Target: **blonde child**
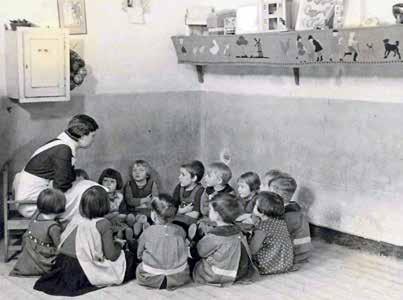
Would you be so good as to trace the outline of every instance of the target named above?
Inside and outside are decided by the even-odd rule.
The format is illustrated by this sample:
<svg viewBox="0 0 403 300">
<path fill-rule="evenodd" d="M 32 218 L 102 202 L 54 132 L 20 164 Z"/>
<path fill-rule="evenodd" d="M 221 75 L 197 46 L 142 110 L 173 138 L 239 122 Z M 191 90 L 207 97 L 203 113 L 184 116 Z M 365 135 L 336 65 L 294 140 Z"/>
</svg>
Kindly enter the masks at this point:
<svg viewBox="0 0 403 300">
<path fill-rule="evenodd" d="M 261 219 L 255 230 L 253 236 L 250 241 L 250 248 L 253 256 L 253 260 L 259 271 L 262 275 L 286 272 L 291 269 L 293 262 L 293 249 L 291 239 L 284 218 L 284 206 L 282 198 L 278 194 L 270 192 L 260 192 L 257 196 L 257 202 L 254 209 L 254 214 Z"/>
<path fill-rule="evenodd" d="M 139 240 L 137 253 L 142 262 L 137 268 L 136 275 L 138 283 L 145 286 L 162 289 L 172 289 L 183 285 L 190 281 L 189 269 L 187 261 L 188 252 L 185 240 L 186 238 L 186 233 L 181 227 L 172 223 L 176 215 L 178 209 L 179 203 L 170 196 L 166 194 L 160 194 L 158 198 L 154 198 L 151 203 L 151 217 L 154 224 L 144 230 Z"/>
<path fill-rule="evenodd" d="M 16 264 L 10 274 L 12 276 L 38 276 L 47 273 L 53 267 L 56 257 L 56 250 L 59 243 L 62 230 L 62 226 L 58 220 L 58 215 L 65 211 L 66 199 L 63 193 L 58 190 L 48 188 L 44 190 L 39 194 L 37 202 L 37 211 L 32 218 L 28 229 L 23 237 L 23 250 Z"/>
<path fill-rule="evenodd" d="M 157 197 L 159 192 L 157 184 L 151 175 L 151 166 L 145 160 L 136 160 L 133 165 L 132 170 L 131 179 L 126 184 L 124 188 L 124 198 L 119 207 L 119 213 L 129 215 L 128 222 L 129 224 L 133 224 L 133 228 L 135 236 L 139 236 L 141 234 L 142 230 L 149 226 L 150 216 L 151 211 L 150 206 L 153 197 Z"/>
<path fill-rule="evenodd" d="M 62 235 L 56 262 L 51 272 L 42 276 L 34 285 L 34 289 L 53 295 L 70 296 L 78 296 L 109 285 L 116 285 L 134 278 L 136 259 L 135 253 L 122 250 L 120 242 L 113 239 L 111 222 L 103 217 L 110 211 L 110 202 L 105 188 L 95 185 L 83 191 L 80 204 L 80 214 L 75 216 L 66 228 Z"/>
<path fill-rule="evenodd" d="M 307 262 L 311 254 L 312 248 L 309 224 L 307 218 L 300 205 L 296 201 L 292 201 L 292 198 L 297 188 L 297 182 L 289 175 L 285 174 L 271 180 L 269 184 L 269 189 L 273 192 L 279 194 L 284 199 L 285 209 L 285 220 L 293 243 L 294 255 L 294 271 L 300 268 L 302 263 Z"/>
<path fill-rule="evenodd" d="M 191 224 L 196 222 L 200 215 L 200 202 L 204 189 L 200 182 L 204 175 L 204 165 L 199 161 L 195 160 L 195 161 L 181 165 L 179 172 L 179 184 L 175 188 L 173 195 L 173 198 L 180 203 L 177 215 L 174 222 L 182 224 L 186 227 Z"/>
<path fill-rule="evenodd" d="M 234 190 L 229 184 L 229 182 L 232 177 L 232 173 L 230 168 L 225 164 L 221 162 L 215 162 L 208 165 L 207 172 L 205 178 L 206 188 L 202 196 L 201 200 L 200 209 L 203 216 L 209 216 L 209 202 L 215 195 L 220 194 L 234 194 Z"/>
<path fill-rule="evenodd" d="M 239 216 L 242 210 L 239 203 L 234 196 L 227 194 L 216 194 L 210 202 L 209 217 L 216 225 L 201 239 L 197 245 L 197 252 L 201 259 L 195 266 L 193 273 L 193 278 L 196 282 L 204 284 L 215 284 L 220 285 L 231 284 L 236 281 L 241 280 L 249 280 L 256 279 L 257 271 L 253 265 L 248 245 L 239 227 L 234 224 L 235 219 Z"/>
</svg>

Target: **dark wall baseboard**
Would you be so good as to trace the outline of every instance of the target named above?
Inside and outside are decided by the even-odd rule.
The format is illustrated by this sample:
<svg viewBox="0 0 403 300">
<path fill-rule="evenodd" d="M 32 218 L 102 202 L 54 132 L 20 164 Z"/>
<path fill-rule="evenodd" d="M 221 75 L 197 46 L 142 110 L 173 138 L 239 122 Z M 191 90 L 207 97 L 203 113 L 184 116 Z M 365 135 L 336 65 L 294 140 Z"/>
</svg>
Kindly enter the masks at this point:
<svg viewBox="0 0 403 300">
<path fill-rule="evenodd" d="M 331 229 L 310 224 L 311 236 L 314 238 L 318 238 L 325 241 L 329 243 L 333 243 L 357 250 L 362 250 L 374 254 L 382 256 L 390 256 L 398 258 L 403 259 L 403 246 L 398 246 L 380 241 L 376 241 L 356 236 L 341 232 Z"/>
</svg>

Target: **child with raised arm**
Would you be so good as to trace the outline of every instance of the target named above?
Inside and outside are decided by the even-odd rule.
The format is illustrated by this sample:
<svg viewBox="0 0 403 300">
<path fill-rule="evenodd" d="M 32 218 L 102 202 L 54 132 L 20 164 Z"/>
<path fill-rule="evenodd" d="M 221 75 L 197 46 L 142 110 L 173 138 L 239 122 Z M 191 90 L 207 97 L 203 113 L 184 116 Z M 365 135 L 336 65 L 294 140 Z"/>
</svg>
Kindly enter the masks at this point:
<svg viewBox="0 0 403 300">
<path fill-rule="evenodd" d="M 282 198 L 278 194 L 270 192 L 260 192 L 257 196 L 257 200 L 253 214 L 260 218 L 260 221 L 256 227 L 254 234 L 250 241 L 250 248 L 253 256 L 253 260 L 259 271 L 263 275 L 287 272 L 291 269 L 293 262 L 293 251 L 291 239 L 284 218 L 284 206 Z"/>
<path fill-rule="evenodd" d="M 144 230 L 139 240 L 137 253 L 142 262 L 137 268 L 136 274 L 138 284 L 159 289 L 172 289 L 183 285 L 190 281 L 189 267 L 187 262 L 188 252 L 186 242 L 186 233 L 181 227 L 172 223 L 176 215 L 178 209 L 179 203 L 170 196 L 166 194 L 160 194 L 158 198 L 154 198 L 151 203 L 151 217 L 154 224 Z"/>
<path fill-rule="evenodd" d="M 222 285 L 231 284 L 237 281 L 242 281 L 255 279 L 258 274 L 253 264 L 248 244 L 239 227 L 234 224 L 236 218 L 240 215 L 242 210 L 239 203 L 233 195 L 225 194 L 216 194 L 209 203 L 209 217 L 217 225 L 209 231 L 197 244 L 197 254 L 201 259 L 195 266 L 193 273 L 193 278 L 196 282 L 204 284 L 213 284 Z"/>
<path fill-rule="evenodd" d="M 32 218 L 28 228 L 23 237 L 23 250 L 18 260 L 10 274 L 12 276 L 39 276 L 50 271 L 55 262 L 56 256 L 56 251 L 59 244 L 62 230 L 62 225 L 58 220 L 58 216 L 65 211 L 66 199 L 63 193 L 58 190 L 48 188 L 44 190 L 39 194 L 37 202 L 37 211 Z"/>
<path fill-rule="evenodd" d="M 269 189 L 273 192 L 279 194 L 284 199 L 285 209 L 285 220 L 293 243 L 294 259 L 294 270 L 298 270 L 303 263 L 307 262 L 311 254 L 312 248 L 309 224 L 306 216 L 300 205 L 296 201 L 292 201 L 292 198 L 297 188 L 297 184 L 294 178 L 287 174 L 285 174 L 271 180 L 269 184 Z"/>
<path fill-rule="evenodd" d="M 200 182 L 204 174 L 204 165 L 199 161 L 196 160 L 182 165 L 181 164 L 179 176 L 179 184 L 175 188 L 173 195 L 173 198 L 180 203 L 177 215 L 175 218 L 175 222 L 186 227 L 191 224 L 196 222 L 200 215 L 200 202 L 204 189 Z"/>
</svg>

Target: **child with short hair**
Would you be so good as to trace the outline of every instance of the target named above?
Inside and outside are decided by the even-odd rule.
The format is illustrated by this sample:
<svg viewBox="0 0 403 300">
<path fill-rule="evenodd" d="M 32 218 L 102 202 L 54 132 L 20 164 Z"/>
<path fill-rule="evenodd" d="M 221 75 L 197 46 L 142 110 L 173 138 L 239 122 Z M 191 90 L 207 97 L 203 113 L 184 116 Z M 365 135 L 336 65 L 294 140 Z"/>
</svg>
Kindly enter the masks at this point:
<svg viewBox="0 0 403 300">
<path fill-rule="evenodd" d="M 229 184 L 230 179 L 232 178 L 232 174 L 231 170 L 225 163 L 219 162 L 214 162 L 209 165 L 207 169 L 207 173 L 205 177 L 205 181 L 207 186 L 202 196 L 201 200 L 200 209 L 203 216 L 209 216 L 209 202 L 215 195 L 220 194 L 234 194 L 234 190 Z"/>
<path fill-rule="evenodd" d="M 257 201 L 253 214 L 260 218 L 259 222 L 250 241 L 250 248 L 253 256 L 253 260 L 258 269 L 260 274 L 264 275 L 269 274 L 273 274 L 286 272 L 291 269 L 293 262 L 293 249 L 291 239 L 284 218 L 284 204 L 282 198 L 278 194 L 270 192 L 260 192 L 257 196 Z"/>
<path fill-rule="evenodd" d="M 110 202 L 110 212 L 118 212 L 120 204 L 123 199 L 123 195 L 120 191 L 123 186 L 123 180 L 121 174 L 117 170 L 110 168 L 106 168 L 108 169 L 103 170 L 97 182 L 108 189 L 108 194 Z"/>
<path fill-rule="evenodd" d="M 267 172 L 264 175 L 261 181 L 260 191 L 270 191 L 269 189 L 269 185 L 272 180 L 278 177 L 283 176 L 289 176 L 288 174 L 278 169 L 272 169 Z"/>
<path fill-rule="evenodd" d="M 197 252 L 201 259 L 195 266 L 193 273 L 193 277 L 196 282 L 204 284 L 215 284 L 220 285 L 231 284 L 236 281 L 243 281 L 255 279 L 258 274 L 253 264 L 248 244 L 239 227 L 234 224 L 235 219 L 241 214 L 242 210 L 239 203 L 233 195 L 220 193 L 215 195 L 209 204 L 209 218 L 216 223 L 216 227 L 212 228 L 197 244 Z"/>
<path fill-rule="evenodd" d="M 123 180 L 120 172 L 116 170 L 111 168 L 106 168 L 101 174 L 99 178 L 98 183 L 105 187 L 108 191 L 108 196 L 110 203 L 110 212 L 104 217 L 111 221 L 112 225 L 112 229 L 117 238 L 125 239 L 128 241 L 132 241 L 134 237 L 134 233 L 133 229 L 134 221 L 130 221 L 135 218 L 132 216 L 128 217 L 128 215 L 119 215 L 119 208 L 121 203 L 123 199 L 123 194 L 118 190 L 121 190 L 123 186 Z"/>
<path fill-rule="evenodd" d="M 200 202 L 204 189 L 200 182 L 204 175 L 204 166 L 200 161 L 196 160 L 183 164 L 180 166 L 179 183 L 175 188 L 173 195 L 173 198 L 180 203 L 177 215 L 175 219 L 175 222 L 182 224 L 186 227 L 191 224 L 196 222 L 200 215 Z"/>
<path fill-rule="evenodd" d="M 127 183 L 124 188 L 124 198 L 119 208 L 119 212 L 122 213 L 127 214 L 131 213 L 136 215 L 141 214 L 150 217 L 150 211 L 151 213 L 150 205 L 153 197 L 158 196 L 158 188 L 157 184 L 154 180 L 151 175 L 151 167 L 147 161 L 141 160 L 136 160 L 133 165 L 132 170 L 131 179 Z"/>
<path fill-rule="evenodd" d="M 297 188 L 297 184 L 294 178 L 284 173 L 282 176 L 277 177 L 270 181 L 269 185 L 269 189 L 275 193 L 279 194 L 284 199 L 285 209 L 285 220 L 293 243 L 294 255 L 294 271 L 300 268 L 302 263 L 307 262 L 311 254 L 312 248 L 309 224 L 307 218 L 300 205 L 296 201 L 292 201 L 292 198 Z"/>
<path fill-rule="evenodd" d="M 256 196 L 259 190 L 261 184 L 259 176 L 253 172 L 246 172 L 239 177 L 237 181 L 237 190 L 241 200 L 245 213 L 252 213 L 256 202 Z"/>
<path fill-rule="evenodd" d="M 96 185 L 83 191 L 80 204 L 80 214 L 75 216 L 67 226 L 62 235 L 56 262 L 51 272 L 42 276 L 34 285 L 34 289 L 53 295 L 70 296 L 78 296 L 109 285 L 117 285 L 134 278 L 136 263 L 135 249 L 128 251 L 122 251 L 122 244 L 118 241 L 113 240 L 111 222 L 103 217 L 109 212 L 110 204 L 107 192 L 104 187 Z"/>
<path fill-rule="evenodd" d="M 32 218 L 28 228 L 23 237 L 23 250 L 18 260 L 10 274 L 12 276 L 38 276 L 47 273 L 53 267 L 56 257 L 56 251 L 59 244 L 62 230 L 62 226 L 57 217 L 65 211 L 66 199 L 63 193 L 58 190 L 49 188 L 42 191 L 39 195 L 37 201 L 37 211 Z"/>
<path fill-rule="evenodd" d="M 136 275 L 138 283 L 145 286 L 162 289 L 170 289 L 178 287 L 190 282 L 189 267 L 187 262 L 188 252 L 185 240 L 186 238 L 186 233 L 181 227 L 172 223 L 178 210 L 179 202 L 175 201 L 170 195 L 164 194 L 160 194 L 158 198 L 154 198 L 151 203 L 151 214 L 154 224 L 144 230 L 139 240 L 137 253 L 142 262 L 137 268 Z"/>
</svg>

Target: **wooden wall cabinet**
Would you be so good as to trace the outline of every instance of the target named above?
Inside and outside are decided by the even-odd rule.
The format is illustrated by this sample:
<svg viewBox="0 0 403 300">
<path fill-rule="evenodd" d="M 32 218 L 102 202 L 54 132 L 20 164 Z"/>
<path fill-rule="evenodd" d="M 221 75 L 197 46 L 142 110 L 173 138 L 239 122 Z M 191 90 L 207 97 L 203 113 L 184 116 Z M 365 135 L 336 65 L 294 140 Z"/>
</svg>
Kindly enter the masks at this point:
<svg viewBox="0 0 403 300">
<path fill-rule="evenodd" d="M 7 90 L 7 97 L 17 100 L 22 103 L 65 101 L 70 101 L 70 69 L 69 46 L 69 35 L 67 30 L 63 29 L 54 29 L 23 27 L 18 27 L 16 31 L 6 30 L 5 35 L 6 82 Z"/>
</svg>

